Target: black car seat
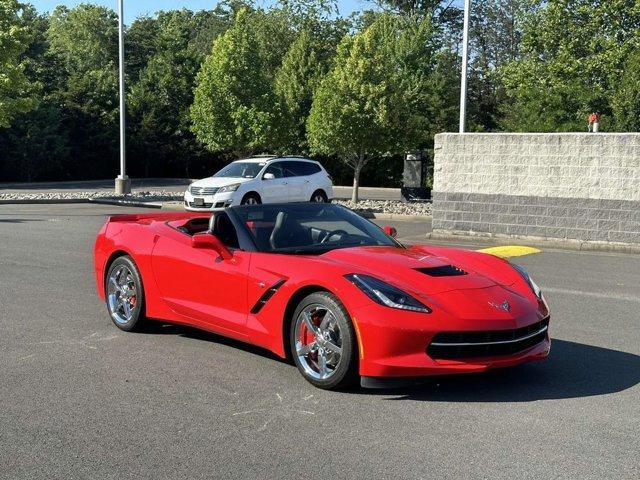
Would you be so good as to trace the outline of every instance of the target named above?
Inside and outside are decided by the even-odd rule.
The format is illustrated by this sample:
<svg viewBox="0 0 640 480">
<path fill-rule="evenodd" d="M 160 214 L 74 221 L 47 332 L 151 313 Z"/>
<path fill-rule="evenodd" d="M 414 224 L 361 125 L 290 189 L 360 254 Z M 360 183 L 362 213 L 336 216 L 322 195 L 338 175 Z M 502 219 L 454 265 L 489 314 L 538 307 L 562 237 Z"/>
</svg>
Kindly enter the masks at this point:
<svg viewBox="0 0 640 480">
<path fill-rule="evenodd" d="M 270 246 L 274 249 L 310 245 L 312 241 L 311 235 L 309 229 L 304 228 L 297 220 L 290 215 L 284 212 L 279 212 L 276 218 L 276 222 L 270 237 Z"/>
<path fill-rule="evenodd" d="M 227 213 L 225 212 L 219 212 L 211 216 L 209 223 L 209 231 L 217 237 L 222 243 L 231 248 L 239 248 L 239 244 L 236 230 Z"/>
</svg>

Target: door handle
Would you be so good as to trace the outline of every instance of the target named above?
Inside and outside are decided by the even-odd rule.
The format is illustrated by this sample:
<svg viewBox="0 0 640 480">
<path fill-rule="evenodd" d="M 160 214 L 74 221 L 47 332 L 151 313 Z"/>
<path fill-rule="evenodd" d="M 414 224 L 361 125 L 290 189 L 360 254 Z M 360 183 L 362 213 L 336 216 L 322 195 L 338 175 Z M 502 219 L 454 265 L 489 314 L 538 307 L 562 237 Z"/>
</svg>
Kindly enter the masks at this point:
<svg viewBox="0 0 640 480">
<path fill-rule="evenodd" d="M 283 185 L 287 185 L 289 183 L 285 181 L 281 184 Z"/>
<path fill-rule="evenodd" d="M 311 182 L 309 180 L 304 180 L 306 181 L 303 183 L 308 184 Z"/>
</svg>

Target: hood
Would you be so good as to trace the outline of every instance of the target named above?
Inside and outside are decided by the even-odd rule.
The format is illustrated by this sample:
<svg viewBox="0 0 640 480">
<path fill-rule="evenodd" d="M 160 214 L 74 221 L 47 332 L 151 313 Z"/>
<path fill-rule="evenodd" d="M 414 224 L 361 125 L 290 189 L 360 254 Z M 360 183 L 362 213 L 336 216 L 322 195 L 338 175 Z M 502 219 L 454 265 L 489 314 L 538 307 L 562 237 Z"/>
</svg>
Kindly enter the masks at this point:
<svg viewBox="0 0 640 480">
<path fill-rule="evenodd" d="M 457 290 L 483 289 L 499 286 L 510 286 L 518 281 L 519 275 L 508 263 L 499 258 L 473 251 L 422 246 L 413 246 L 405 249 L 390 247 L 361 247 L 333 250 L 321 256 L 323 260 L 338 264 L 348 273 L 359 273 L 371 275 L 403 289 L 424 295 L 432 295 Z"/>
<path fill-rule="evenodd" d="M 209 177 L 194 182 L 189 186 L 202 187 L 219 187 L 241 183 L 245 183 L 255 179 L 251 178 L 230 177 Z"/>
</svg>

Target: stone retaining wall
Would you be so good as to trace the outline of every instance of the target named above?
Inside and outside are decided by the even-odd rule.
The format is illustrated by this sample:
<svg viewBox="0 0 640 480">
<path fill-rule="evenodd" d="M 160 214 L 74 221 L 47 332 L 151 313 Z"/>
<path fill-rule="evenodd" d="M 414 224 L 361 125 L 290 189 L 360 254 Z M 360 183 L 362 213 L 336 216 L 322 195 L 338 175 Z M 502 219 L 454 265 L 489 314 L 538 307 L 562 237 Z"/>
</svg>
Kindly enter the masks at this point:
<svg viewBox="0 0 640 480">
<path fill-rule="evenodd" d="M 537 237 L 586 241 L 640 244 L 640 134 L 442 134 L 436 135 L 433 199 L 433 233 L 480 234 Z"/>
</svg>

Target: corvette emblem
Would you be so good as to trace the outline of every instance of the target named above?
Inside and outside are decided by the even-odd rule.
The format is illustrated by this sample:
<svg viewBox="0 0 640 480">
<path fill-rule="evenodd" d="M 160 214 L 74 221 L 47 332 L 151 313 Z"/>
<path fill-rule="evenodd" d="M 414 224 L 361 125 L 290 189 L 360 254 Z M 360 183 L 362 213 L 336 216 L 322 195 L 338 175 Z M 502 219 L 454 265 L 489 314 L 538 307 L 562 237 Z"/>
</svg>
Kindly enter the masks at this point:
<svg viewBox="0 0 640 480">
<path fill-rule="evenodd" d="M 506 299 L 505 301 L 499 304 L 492 302 L 488 302 L 491 306 L 499 310 L 504 310 L 502 311 L 508 312 L 510 309 L 510 305 L 509 303 Z"/>
</svg>

